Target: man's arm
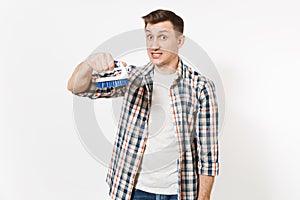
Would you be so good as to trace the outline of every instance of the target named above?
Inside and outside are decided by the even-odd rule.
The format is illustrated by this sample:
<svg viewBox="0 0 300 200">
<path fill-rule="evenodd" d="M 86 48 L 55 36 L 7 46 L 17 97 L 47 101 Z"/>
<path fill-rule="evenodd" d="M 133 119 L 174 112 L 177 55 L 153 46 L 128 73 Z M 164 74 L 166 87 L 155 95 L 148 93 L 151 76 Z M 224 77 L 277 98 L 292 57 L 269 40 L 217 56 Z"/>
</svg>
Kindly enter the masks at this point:
<svg viewBox="0 0 300 200">
<path fill-rule="evenodd" d="M 199 176 L 200 178 L 200 183 L 198 193 L 198 199 L 196 200 L 210 200 L 210 196 L 214 181 L 214 176 L 201 175 Z"/>
<path fill-rule="evenodd" d="M 204 85 L 200 88 L 198 92 L 199 104 L 199 109 L 197 115 L 197 122 L 198 126 L 197 133 L 197 143 L 198 157 L 199 181 L 198 200 L 209 200 L 214 181 L 214 176 L 218 175 L 219 169 L 218 154 L 219 156 L 218 147 L 218 108 L 214 84 L 211 80 L 207 80 Z"/>
</svg>

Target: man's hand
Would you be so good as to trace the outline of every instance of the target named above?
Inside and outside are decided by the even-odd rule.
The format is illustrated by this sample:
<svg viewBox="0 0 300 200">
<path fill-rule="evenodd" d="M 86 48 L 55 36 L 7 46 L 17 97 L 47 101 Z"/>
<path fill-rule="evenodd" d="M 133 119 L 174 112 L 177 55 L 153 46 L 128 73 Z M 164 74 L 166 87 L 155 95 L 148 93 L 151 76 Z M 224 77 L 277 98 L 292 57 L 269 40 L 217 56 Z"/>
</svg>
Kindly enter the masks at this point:
<svg viewBox="0 0 300 200">
<path fill-rule="evenodd" d="M 102 72 L 106 71 L 110 71 L 114 69 L 114 61 L 110 53 L 96 53 L 98 54 L 93 54 L 89 56 L 86 60 L 80 63 L 75 69 L 71 77 L 68 82 L 68 90 L 74 93 L 79 93 L 85 91 L 89 88 L 91 90 L 97 89 L 95 88 L 90 88 L 88 87 L 93 87 L 95 86 L 90 86 L 90 82 L 93 71 Z"/>
<path fill-rule="evenodd" d="M 200 179 L 199 181 L 200 183 L 198 193 L 198 199 L 196 200 L 210 200 L 210 196 L 214 181 L 214 176 L 199 175 Z"/>
<path fill-rule="evenodd" d="M 84 62 L 95 71 L 99 72 L 110 71 L 114 70 L 114 61 L 112 55 L 109 53 L 97 53 L 89 56 Z"/>
</svg>

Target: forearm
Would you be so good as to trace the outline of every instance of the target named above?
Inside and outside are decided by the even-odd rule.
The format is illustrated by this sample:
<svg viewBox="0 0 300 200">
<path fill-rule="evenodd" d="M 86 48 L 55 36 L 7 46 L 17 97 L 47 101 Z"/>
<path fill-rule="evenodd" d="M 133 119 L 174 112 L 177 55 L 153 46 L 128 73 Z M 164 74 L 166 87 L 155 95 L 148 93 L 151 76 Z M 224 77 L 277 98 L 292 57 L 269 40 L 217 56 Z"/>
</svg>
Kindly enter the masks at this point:
<svg viewBox="0 0 300 200">
<path fill-rule="evenodd" d="M 74 93 L 78 93 L 83 92 L 88 89 L 89 85 L 90 85 L 91 77 L 93 70 L 86 62 L 82 62 L 77 66 L 68 82 L 68 90 Z"/>
<path fill-rule="evenodd" d="M 210 200 L 210 196 L 214 181 L 214 176 L 200 175 L 199 176 L 199 184 L 198 195 L 198 199 L 196 200 Z"/>
</svg>

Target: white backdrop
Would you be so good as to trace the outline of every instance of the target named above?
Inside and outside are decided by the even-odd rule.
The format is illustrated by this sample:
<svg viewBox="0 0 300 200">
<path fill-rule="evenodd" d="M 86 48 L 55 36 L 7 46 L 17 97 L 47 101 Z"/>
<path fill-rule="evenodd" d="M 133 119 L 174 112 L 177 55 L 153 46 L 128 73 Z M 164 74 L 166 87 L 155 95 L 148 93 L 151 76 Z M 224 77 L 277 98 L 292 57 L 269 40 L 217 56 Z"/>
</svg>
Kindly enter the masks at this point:
<svg viewBox="0 0 300 200">
<path fill-rule="evenodd" d="M 90 155 L 82 145 L 75 130 L 72 107 L 73 96 L 65 89 L 73 68 L 100 44 L 112 36 L 127 31 L 144 27 L 140 17 L 157 8 L 164 8 L 172 10 L 182 16 L 185 21 L 185 34 L 199 44 L 207 53 L 215 64 L 222 78 L 226 96 L 226 115 L 220 139 L 221 163 L 220 175 L 216 178 L 212 200 L 263 200 L 300 199 L 299 188 L 299 125 L 299 92 L 300 42 L 300 25 L 299 2 L 290 0 L 264 0 L 240 1 L 236 0 L 192 1 L 146 1 L 136 0 L 132 1 L 60 0 L 45 1 L 31 0 L 1 0 L 0 7 L 1 108 L 0 145 L 0 200 L 56 200 L 108 199 L 105 178 L 107 170 Z"/>
</svg>

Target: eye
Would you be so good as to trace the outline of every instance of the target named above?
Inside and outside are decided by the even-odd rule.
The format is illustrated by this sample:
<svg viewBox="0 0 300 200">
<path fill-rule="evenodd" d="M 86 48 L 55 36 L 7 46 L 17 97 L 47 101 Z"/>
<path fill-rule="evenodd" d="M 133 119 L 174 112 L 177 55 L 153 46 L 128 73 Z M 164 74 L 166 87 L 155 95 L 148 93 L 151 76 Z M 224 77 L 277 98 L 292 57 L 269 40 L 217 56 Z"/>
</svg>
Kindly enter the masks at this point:
<svg viewBox="0 0 300 200">
<path fill-rule="evenodd" d="M 147 35 L 147 39 L 149 40 L 153 40 L 153 35 Z"/>
<path fill-rule="evenodd" d="M 165 35 L 161 35 L 160 38 L 162 40 L 167 40 L 167 36 Z"/>
</svg>

